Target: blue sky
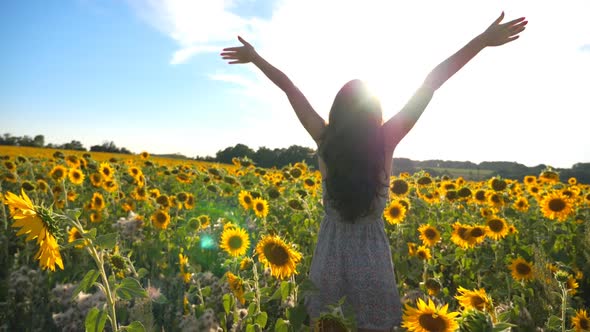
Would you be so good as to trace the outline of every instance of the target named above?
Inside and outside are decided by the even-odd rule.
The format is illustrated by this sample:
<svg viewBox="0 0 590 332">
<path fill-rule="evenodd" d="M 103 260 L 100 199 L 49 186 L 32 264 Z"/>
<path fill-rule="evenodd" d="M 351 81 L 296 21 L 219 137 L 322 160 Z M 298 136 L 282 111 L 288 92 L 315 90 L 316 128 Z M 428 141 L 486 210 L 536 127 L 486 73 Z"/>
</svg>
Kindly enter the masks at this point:
<svg viewBox="0 0 590 332">
<path fill-rule="evenodd" d="M 217 56 L 223 47 L 236 46 L 238 33 L 251 42 L 264 57 L 289 75 L 325 119 L 332 99 L 342 84 L 355 77 L 367 80 L 382 99 L 385 118 L 394 115 L 431 69 L 483 30 L 505 9 L 507 20 L 525 15 L 530 22 L 521 39 L 502 47 L 485 50 L 440 89 L 413 131 L 399 145 L 395 156 L 419 160 L 432 159 L 483 161 L 515 161 L 531 166 L 542 163 L 566 168 L 577 162 L 590 162 L 590 142 L 587 138 L 590 104 L 587 91 L 590 86 L 590 26 L 590 5 L 585 1 L 570 1 L 556 8 L 530 0 L 513 3 L 455 1 L 444 5 L 434 1 L 415 3 L 380 1 L 355 2 L 296 0 L 264 1 L 99 0 L 21 1 L 0 1 L 0 37 L 4 44 L 0 56 L 0 132 L 18 136 L 44 134 L 47 142 L 62 143 L 77 139 L 87 147 L 109 140 L 134 152 L 181 153 L 188 156 L 213 155 L 219 150 L 242 142 L 255 149 L 261 146 L 280 148 L 295 144 L 316 148 L 298 122 L 286 99 L 253 65 L 228 65 Z"/>
</svg>

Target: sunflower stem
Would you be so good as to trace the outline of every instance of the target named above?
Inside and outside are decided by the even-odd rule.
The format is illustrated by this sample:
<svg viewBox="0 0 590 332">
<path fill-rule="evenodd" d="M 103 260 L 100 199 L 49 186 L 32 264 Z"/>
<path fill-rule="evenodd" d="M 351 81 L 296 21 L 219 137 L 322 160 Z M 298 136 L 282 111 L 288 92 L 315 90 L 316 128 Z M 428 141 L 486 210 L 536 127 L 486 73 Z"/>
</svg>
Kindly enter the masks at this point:
<svg viewBox="0 0 590 332">
<path fill-rule="evenodd" d="M 88 241 L 86 248 L 88 252 L 95 262 L 99 270 L 101 276 L 102 282 L 101 289 L 105 294 L 107 301 L 107 306 L 108 310 L 107 314 L 112 326 L 113 332 L 119 332 L 116 316 L 115 304 L 116 299 L 111 290 L 110 286 L 106 272 L 104 268 L 104 261 L 102 253 L 97 251 L 94 245 L 93 241 Z M 76 227 L 81 234 L 85 234 L 85 230 L 79 221 L 71 218 L 66 215 L 57 215 L 60 217 L 67 220 L 75 227 Z"/>
<path fill-rule="evenodd" d="M 568 296 L 568 291 L 566 286 L 565 283 L 561 282 L 559 284 L 562 292 L 561 317 L 561 331 L 564 332 L 566 331 L 566 325 L 565 327 L 566 317 L 567 302 Z"/>
<path fill-rule="evenodd" d="M 260 298 L 259 279 L 256 264 L 255 262 L 253 265 L 253 275 L 255 291 L 256 306 L 257 312 L 256 310 L 256 315 L 257 315 L 261 312 L 260 305 Z"/>
</svg>

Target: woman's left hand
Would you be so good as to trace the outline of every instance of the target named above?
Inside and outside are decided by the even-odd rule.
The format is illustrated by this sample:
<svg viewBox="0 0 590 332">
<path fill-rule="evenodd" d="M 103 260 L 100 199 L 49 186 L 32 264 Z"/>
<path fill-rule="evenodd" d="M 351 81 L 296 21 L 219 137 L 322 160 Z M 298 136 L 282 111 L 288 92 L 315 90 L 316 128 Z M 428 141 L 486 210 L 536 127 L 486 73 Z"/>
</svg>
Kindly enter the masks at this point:
<svg viewBox="0 0 590 332">
<path fill-rule="evenodd" d="M 500 23 L 504 17 L 504 12 L 502 12 L 500 16 L 479 36 L 484 42 L 486 46 L 499 46 L 515 40 L 519 38 L 519 33 L 523 31 L 528 21 L 523 17 L 501 24 Z"/>
<path fill-rule="evenodd" d="M 235 60 L 228 63 L 230 64 L 237 64 L 253 62 L 257 56 L 257 54 L 252 45 L 247 42 L 242 38 L 238 35 L 238 39 L 244 46 L 236 47 L 224 48 L 222 53 L 220 54 L 224 60 Z"/>
</svg>

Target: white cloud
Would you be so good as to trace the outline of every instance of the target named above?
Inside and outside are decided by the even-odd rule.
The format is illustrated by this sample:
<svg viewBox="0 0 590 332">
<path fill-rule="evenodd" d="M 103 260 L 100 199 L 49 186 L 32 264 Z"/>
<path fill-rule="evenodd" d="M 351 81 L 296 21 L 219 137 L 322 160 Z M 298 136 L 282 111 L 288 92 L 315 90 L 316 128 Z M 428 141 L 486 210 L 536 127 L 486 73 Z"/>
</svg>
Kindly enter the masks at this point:
<svg viewBox="0 0 590 332">
<path fill-rule="evenodd" d="M 336 92 L 348 79 L 359 78 L 368 80 L 382 99 L 385 117 L 391 116 L 401 107 L 431 69 L 482 31 L 504 10 L 507 20 L 526 15 L 529 24 L 519 40 L 504 46 L 486 49 L 439 90 L 420 121 L 397 149 L 396 155 L 415 159 L 498 160 L 516 161 L 530 165 L 546 163 L 565 168 L 577 161 L 590 161 L 590 143 L 585 137 L 585 124 L 590 122 L 589 103 L 586 91 L 590 83 L 590 66 L 582 45 L 588 45 L 590 4 L 585 0 L 571 1 L 556 6 L 553 2 L 525 1 L 508 3 L 461 1 L 448 2 L 434 1 L 413 2 L 391 1 L 282 0 L 276 3 L 270 19 L 243 18 L 232 12 L 231 3 L 221 1 L 149 1 L 140 6 L 140 15 L 178 42 L 180 49 L 173 56 L 172 63 L 182 63 L 198 52 L 211 51 L 236 44 L 235 35 L 239 33 L 254 45 L 261 55 L 290 76 L 325 119 Z M 263 106 L 256 111 L 263 116 L 251 123 L 250 140 L 256 142 L 269 141 L 268 127 L 275 128 L 280 121 L 298 122 L 285 98 L 253 65 L 244 70 L 227 67 L 227 72 L 211 74 L 209 78 L 233 83 L 242 89 L 243 94 L 258 101 Z M 292 129 L 293 125 L 281 124 L 283 130 L 273 130 L 285 143 L 313 145 L 303 130 Z M 228 43 L 219 48 L 212 46 Z"/>
<path fill-rule="evenodd" d="M 171 60 L 171 64 L 179 64 L 185 62 L 194 55 L 203 52 L 219 51 L 218 42 L 226 42 L 230 40 L 234 40 L 237 33 L 247 31 L 252 23 L 251 19 L 243 18 L 231 12 L 233 1 L 203 0 L 198 1 L 188 0 L 128 0 L 140 17 L 153 26 L 176 41 L 179 45 L 180 49 L 175 52 Z"/>
</svg>

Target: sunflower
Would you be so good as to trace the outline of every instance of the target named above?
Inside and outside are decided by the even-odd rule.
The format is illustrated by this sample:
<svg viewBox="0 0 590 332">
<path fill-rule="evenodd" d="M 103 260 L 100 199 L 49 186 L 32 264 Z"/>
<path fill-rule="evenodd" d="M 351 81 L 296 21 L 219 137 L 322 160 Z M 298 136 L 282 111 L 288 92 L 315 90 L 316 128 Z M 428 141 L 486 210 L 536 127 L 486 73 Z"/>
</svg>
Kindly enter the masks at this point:
<svg viewBox="0 0 590 332">
<path fill-rule="evenodd" d="M 240 262 L 240 268 L 238 268 L 242 271 L 251 269 L 253 264 L 254 263 L 252 259 L 248 257 L 244 257 Z"/>
<path fill-rule="evenodd" d="M 486 191 L 482 189 L 480 189 L 476 191 L 473 197 L 474 197 L 475 202 L 479 203 L 480 204 L 485 204 L 487 200 Z"/>
<path fill-rule="evenodd" d="M 223 233 L 222 233 L 219 247 L 227 252 L 231 257 L 237 257 L 241 256 L 245 254 L 250 245 L 250 241 L 248 236 L 244 229 L 237 227 L 232 227 L 230 228 L 224 229 Z"/>
<path fill-rule="evenodd" d="M 405 180 L 401 179 L 397 179 L 392 181 L 390 187 L 390 191 L 394 194 L 400 196 L 406 195 L 409 191 L 409 185 Z"/>
<path fill-rule="evenodd" d="M 9 160 L 8 160 L 4 162 L 4 164 L 7 170 L 10 170 L 8 171 L 12 172 L 16 171 L 16 164 L 13 162 Z"/>
<path fill-rule="evenodd" d="M 116 181 L 112 180 L 107 180 L 103 182 L 102 187 L 102 188 L 108 192 L 112 193 L 114 192 L 118 189 L 118 185 Z"/>
<path fill-rule="evenodd" d="M 532 280 L 533 276 L 533 265 L 522 258 L 518 257 L 520 258 L 513 259 L 509 267 L 511 271 L 512 275 L 514 279 L 520 281 L 522 280 L 527 281 Z"/>
<path fill-rule="evenodd" d="M 422 260 L 428 260 L 432 258 L 432 256 L 429 248 L 425 246 L 420 246 L 416 249 L 415 256 Z"/>
<path fill-rule="evenodd" d="M 271 275 L 281 279 L 289 278 L 293 274 L 297 274 L 296 267 L 297 264 L 301 259 L 303 255 L 289 246 L 277 235 L 265 235 L 258 243 L 256 247 L 256 253 L 258 254 L 259 260 L 264 266 L 265 268 L 270 267 L 271 271 Z"/>
<path fill-rule="evenodd" d="M 230 288 L 235 297 L 239 300 L 242 305 L 245 303 L 244 290 L 243 283 L 242 279 L 232 273 L 233 272 L 227 271 L 226 275 L 228 282 Z"/>
<path fill-rule="evenodd" d="M 478 225 L 474 225 L 476 226 L 471 226 L 468 232 L 469 241 L 469 245 L 472 247 L 476 245 L 480 244 L 485 240 L 486 232 L 486 228 L 483 227 Z"/>
<path fill-rule="evenodd" d="M 453 231 L 451 235 L 451 241 L 461 248 L 465 249 L 474 246 L 475 242 L 471 238 L 470 232 L 471 226 L 462 224 L 458 222 L 456 222 L 452 225 Z"/>
<path fill-rule="evenodd" d="M 189 209 L 189 210 L 194 208 L 195 206 L 195 198 L 193 194 L 189 193 L 185 202 L 184 201 L 184 205 L 185 209 Z"/>
<path fill-rule="evenodd" d="M 523 181 L 527 186 L 530 185 L 536 185 L 537 183 L 537 179 L 536 177 L 531 175 L 526 175 L 528 176 L 525 176 Z"/>
<path fill-rule="evenodd" d="M 83 238 L 82 234 L 80 232 L 76 227 L 72 227 L 68 232 L 68 243 L 70 243 Z M 83 248 L 87 243 L 87 241 L 82 241 L 85 243 L 75 245 L 75 248 Z"/>
<path fill-rule="evenodd" d="M 505 188 L 506 190 L 507 185 L 506 181 L 497 177 L 494 177 L 488 181 L 489 186 L 495 191 L 503 191 Z"/>
<path fill-rule="evenodd" d="M 431 278 L 430 278 L 426 280 L 425 284 L 424 284 L 430 296 L 436 296 L 440 291 L 442 287 L 442 286 L 439 280 Z"/>
<path fill-rule="evenodd" d="M 90 213 L 90 220 L 92 223 L 96 223 L 102 221 L 102 215 L 99 211 L 95 211 Z"/>
<path fill-rule="evenodd" d="M 512 206 L 515 210 L 517 210 L 521 212 L 527 212 L 530 206 L 528 201 L 525 197 L 521 196 L 516 199 Z"/>
<path fill-rule="evenodd" d="M 66 156 L 65 160 L 69 167 L 74 168 L 76 168 L 80 167 L 80 160 L 77 156 L 73 155 L 70 155 Z"/>
<path fill-rule="evenodd" d="M 101 187 L 102 185 L 102 175 L 99 173 L 95 173 L 97 172 L 93 173 L 89 176 L 91 184 L 95 187 Z"/>
<path fill-rule="evenodd" d="M 169 196 L 165 194 L 160 194 L 156 199 L 156 203 L 158 203 L 161 207 L 162 208 L 167 208 L 171 206 L 171 202 Z"/>
<path fill-rule="evenodd" d="M 575 315 L 572 319 L 572 324 L 574 328 L 575 332 L 579 332 L 590 331 L 590 319 L 586 311 L 587 310 L 579 309 L 581 310 L 577 310 Z"/>
<path fill-rule="evenodd" d="M 42 192 L 47 192 L 49 188 L 49 186 L 47 182 L 46 181 L 42 179 L 39 179 L 36 181 L 37 185 L 37 189 Z"/>
<path fill-rule="evenodd" d="M 486 235 L 495 240 L 499 240 L 504 238 L 508 233 L 509 231 L 507 223 L 503 218 L 496 216 L 492 216 L 486 220 Z"/>
<path fill-rule="evenodd" d="M 504 200 L 503 196 L 499 193 L 494 191 L 488 191 L 486 196 L 487 198 L 487 204 L 492 207 L 499 208 L 503 206 L 504 204 Z"/>
<path fill-rule="evenodd" d="M 423 241 L 424 245 L 429 246 L 434 246 L 441 238 L 440 233 L 435 227 L 430 225 L 424 224 L 419 227 L 418 230 L 420 233 L 419 237 Z"/>
<path fill-rule="evenodd" d="M 547 171 L 543 171 L 539 176 L 539 180 L 544 183 L 555 183 L 559 182 L 559 175 L 557 172 L 550 170 L 545 170 Z"/>
<path fill-rule="evenodd" d="M 149 154 L 148 152 L 144 151 L 140 153 L 140 157 L 143 159 L 148 159 L 150 155 Z"/>
<path fill-rule="evenodd" d="M 407 243 L 408 249 L 408 254 L 411 256 L 415 256 L 416 254 L 417 248 L 417 244 L 413 242 L 409 242 Z"/>
<path fill-rule="evenodd" d="M 105 205 L 105 201 L 101 193 L 97 192 L 95 192 L 92 197 L 90 203 L 90 209 L 96 210 L 99 211 L 105 208 L 106 204 Z"/>
<path fill-rule="evenodd" d="M 170 216 L 167 211 L 160 209 L 158 209 L 151 217 L 152 222 L 155 227 L 163 230 L 167 228 L 170 222 Z"/>
<path fill-rule="evenodd" d="M 55 264 L 63 270 L 64 268 L 57 241 L 54 234 L 56 234 L 58 230 L 57 226 L 53 220 L 50 212 L 41 207 L 35 206 L 23 190 L 21 190 L 21 196 L 17 196 L 11 192 L 7 192 L 4 197 L 5 203 L 9 206 L 14 222 L 11 226 L 15 228 L 20 228 L 16 235 L 27 235 L 25 241 L 30 241 L 36 239 L 39 249 L 34 258 L 39 260 L 39 264 L 44 270 L 48 268 L 52 271 L 55 271 Z"/>
<path fill-rule="evenodd" d="M 85 176 L 83 172 L 79 169 L 75 168 L 71 168 L 68 173 L 69 181 L 76 185 L 80 185 L 83 183 Z"/>
<path fill-rule="evenodd" d="M 421 299 L 418 299 L 416 309 L 407 304 L 405 306 L 404 313 L 402 319 L 403 320 L 402 327 L 406 327 L 409 332 L 451 332 L 458 329 L 458 324 L 455 317 L 460 314 L 457 312 L 448 312 L 448 303 L 441 307 L 442 306 L 436 306 L 432 300 L 428 299 L 428 304 Z"/>
<path fill-rule="evenodd" d="M 477 290 L 469 290 L 459 286 L 458 291 L 459 294 L 455 296 L 461 307 L 465 310 L 475 309 L 480 311 L 493 312 L 492 301 L 490 297 L 486 293 L 485 289 L 481 288 Z"/>
<path fill-rule="evenodd" d="M 132 166 L 128 168 L 128 173 L 134 178 L 138 178 L 142 173 L 141 169 L 139 167 L 135 166 Z"/>
<path fill-rule="evenodd" d="M 102 162 L 99 167 L 99 173 L 100 173 L 104 180 L 110 180 L 113 178 L 115 171 L 113 167 L 108 163 L 106 162 Z"/>
<path fill-rule="evenodd" d="M 566 283 L 566 287 L 569 295 L 575 295 L 577 292 L 578 287 L 579 289 L 579 285 L 577 281 L 573 275 L 570 275 L 567 280 Z"/>
<path fill-rule="evenodd" d="M 385 208 L 384 215 L 385 218 L 388 223 L 393 225 L 401 223 L 405 219 L 406 209 L 398 200 L 392 200 L 389 205 Z"/>
<path fill-rule="evenodd" d="M 59 181 L 64 180 L 68 173 L 67 170 L 64 166 L 60 165 L 57 165 L 53 167 L 49 174 L 55 181 Z"/>
<path fill-rule="evenodd" d="M 545 217 L 553 220 L 556 219 L 561 222 L 565 221 L 574 210 L 572 201 L 566 196 L 559 192 L 548 193 L 541 201 L 540 204 L 542 212 Z"/>
<path fill-rule="evenodd" d="M 240 205 L 246 210 L 250 209 L 252 207 L 253 199 L 252 195 L 247 191 L 243 190 L 239 193 L 238 197 Z"/>
<path fill-rule="evenodd" d="M 257 217 L 263 218 L 267 216 L 269 211 L 269 206 L 267 201 L 261 198 L 256 198 L 252 200 L 252 207 Z"/>
<path fill-rule="evenodd" d="M 209 216 L 207 215 L 200 215 L 197 217 L 198 225 L 199 225 L 198 228 L 201 229 L 205 229 L 209 227 L 211 220 Z"/>
</svg>

